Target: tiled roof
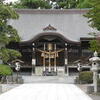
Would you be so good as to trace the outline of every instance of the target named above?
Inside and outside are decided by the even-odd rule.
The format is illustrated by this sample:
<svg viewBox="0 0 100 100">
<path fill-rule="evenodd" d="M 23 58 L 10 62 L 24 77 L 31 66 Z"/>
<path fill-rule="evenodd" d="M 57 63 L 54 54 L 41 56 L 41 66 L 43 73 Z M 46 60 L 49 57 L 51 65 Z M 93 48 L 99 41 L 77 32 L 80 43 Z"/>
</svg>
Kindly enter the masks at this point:
<svg viewBox="0 0 100 100">
<path fill-rule="evenodd" d="M 55 10 L 49 9 L 16 9 L 19 15 L 20 16 L 18 20 L 10 20 L 9 23 L 10 25 L 14 25 L 12 26 L 17 29 L 18 33 L 22 40 L 20 41 L 26 41 L 30 40 L 39 34 L 43 35 L 42 33 L 46 32 L 46 33 L 46 35 L 50 33 L 47 33 L 48 32 L 55 32 L 59 33 L 69 40 L 77 42 L 80 42 L 80 37 L 82 38 L 86 37 L 87 38 L 92 37 L 87 33 L 95 32 L 95 30 L 90 27 L 89 28 L 88 20 L 83 15 L 89 10 L 87 9 L 62 9 L 64 10 L 58 9 L 53 9 Z"/>
</svg>

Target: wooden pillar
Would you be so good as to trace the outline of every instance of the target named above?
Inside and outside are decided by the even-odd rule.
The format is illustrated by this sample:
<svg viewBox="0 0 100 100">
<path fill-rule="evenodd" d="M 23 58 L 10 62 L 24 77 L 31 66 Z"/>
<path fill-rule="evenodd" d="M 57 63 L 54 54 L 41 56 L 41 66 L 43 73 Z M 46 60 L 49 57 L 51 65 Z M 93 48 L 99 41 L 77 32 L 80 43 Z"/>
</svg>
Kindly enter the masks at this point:
<svg viewBox="0 0 100 100">
<path fill-rule="evenodd" d="M 67 47 L 67 43 L 65 43 L 65 68 L 67 68 L 67 76 L 69 76 L 69 72 L 68 63 L 68 56 Z"/>
<path fill-rule="evenodd" d="M 35 44 L 33 42 L 32 47 L 33 45 L 32 50 L 32 72 L 31 72 L 33 76 L 34 74 L 33 70 L 34 68 L 36 63 L 35 56 L 35 47 L 34 46 Z"/>
<path fill-rule="evenodd" d="M 78 50 L 79 60 L 81 58 L 82 54 L 82 47 L 80 46 L 78 46 Z"/>
<path fill-rule="evenodd" d="M 51 68 L 51 56 L 50 58 L 51 54 L 51 51 L 49 49 L 49 73 L 51 70 L 50 66 Z"/>
<path fill-rule="evenodd" d="M 45 52 L 44 53 L 43 62 L 43 70 L 44 72 L 46 68 L 45 63 Z M 44 44 L 44 52 L 45 50 L 46 49 L 45 46 L 45 42 Z"/>
<path fill-rule="evenodd" d="M 54 46 L 55 51 L 54 60 L 54 71 L 56 72 L 57 71 L 56 60 L 56 55 L 57 57 L 56 52 L 56 43 Z"/>
</svg>

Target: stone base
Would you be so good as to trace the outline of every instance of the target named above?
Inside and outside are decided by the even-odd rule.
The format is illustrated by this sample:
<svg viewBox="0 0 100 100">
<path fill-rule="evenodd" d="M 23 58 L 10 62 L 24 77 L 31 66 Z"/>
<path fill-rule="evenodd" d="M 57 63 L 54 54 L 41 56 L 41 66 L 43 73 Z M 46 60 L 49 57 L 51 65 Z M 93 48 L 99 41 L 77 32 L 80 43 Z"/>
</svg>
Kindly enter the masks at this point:
<svg viewBox="0 0 100 100">
<path fill-rule="evenodd" d="M 43 72 L 43 67 L 35 67 L 35 75 L 37 75 L 42 76 Z"/>
<path fill-rule="evenodd" d="M 65 72 L 65 68 L 63 67 L 58 67 L 57 70 L 57 75 L 60 76 L 64 76 Z"/>
</svg>

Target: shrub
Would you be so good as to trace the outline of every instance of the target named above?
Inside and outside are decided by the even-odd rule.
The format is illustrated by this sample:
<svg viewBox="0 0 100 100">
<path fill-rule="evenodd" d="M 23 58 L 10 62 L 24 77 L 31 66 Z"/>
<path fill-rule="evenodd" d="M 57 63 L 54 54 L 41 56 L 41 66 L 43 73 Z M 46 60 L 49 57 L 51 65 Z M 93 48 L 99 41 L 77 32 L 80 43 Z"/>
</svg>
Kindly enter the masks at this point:
<svg viewBox="0 0 100 100">
<path fill-rule="evenodd" d="M 80 72 L 79 75 L 79 81 L 82 83 L 92 83 L 93 81 L 93 73 L 90 71 L 83 71 L 85 72 Z"/>
<path fill-rule="evenodd" d="M 100 88 L 100 79 L 98 79 L 98 83 L 97 83 Z"/>
<path fill-rule="evenodd" d="M 6 65 L 0 64 L 0 75 L 3 76 L 11 75 L 13 72 L 9 65 Z"/>
</svg>

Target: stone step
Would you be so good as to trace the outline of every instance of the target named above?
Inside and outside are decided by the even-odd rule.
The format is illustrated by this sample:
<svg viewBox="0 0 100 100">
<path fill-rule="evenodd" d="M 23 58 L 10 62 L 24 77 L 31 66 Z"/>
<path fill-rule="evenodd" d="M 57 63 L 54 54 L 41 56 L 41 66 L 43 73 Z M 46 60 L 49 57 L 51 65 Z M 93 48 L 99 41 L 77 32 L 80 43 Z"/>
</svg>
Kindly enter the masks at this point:
<svg viewBox="0 0 100 100">
<path fill-rule="evenodd" d="M 24 81 L 24 83 L 66 83 L 64 84 L 69 83 L 70 84 L 74 83 L 74 81 L 75 77 L 73 76 L 68 76 L 70 77 L 64 76 L 66 77 L 52 76 L 22 76 L 22 77 Z"/>
</svg>

